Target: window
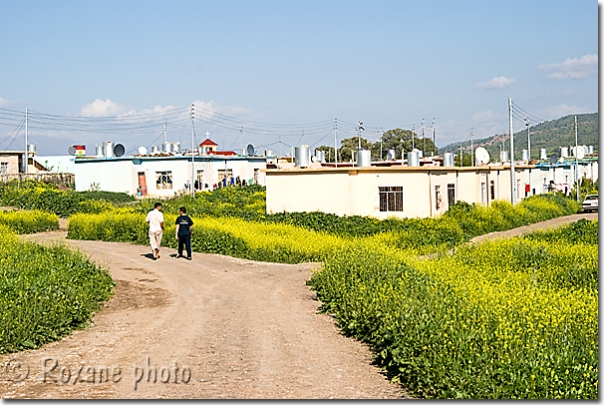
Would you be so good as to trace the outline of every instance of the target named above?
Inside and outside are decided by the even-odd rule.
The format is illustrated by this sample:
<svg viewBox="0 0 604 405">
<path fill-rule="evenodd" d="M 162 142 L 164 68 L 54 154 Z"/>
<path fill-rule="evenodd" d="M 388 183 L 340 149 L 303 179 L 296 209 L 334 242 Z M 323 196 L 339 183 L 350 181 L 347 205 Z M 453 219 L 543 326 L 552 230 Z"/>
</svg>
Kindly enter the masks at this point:
<svg viewBox="0 0 604 405">
<path fill-rule="evenodd" d="M 259 172 L 259 168 L 254 168 L 254 174 L 253 176 L 254 184 L 258 184 L 258 178 Z"/>
<path fill-rule="evenodd" d="M 0 174 L 8 174 L 8 162 L 0 162 Z"/>
<path fill-rule="evenodd" d="M 223 185 L 225 187 L 228 183 L 229 179 L 233 177 L 233 170 L 231 169 L 218 169 L 218 183 Z"/>
<path fill-rule="evenodd" d="M 450 206 L 454 204 L 455 204 L 455 184 L 451 183 L 447 185 L 447 187 L 448 205 Z"/>
<path fill-rule="evenodd" d="M 380 212 L 403 211 L 403 187 L 379 187 Z"/>
<path fill-rule="evenodd" d="M 486 202 L 486 184 L 485 182 L 481 182 L 480 189 L 481 190 L 480 193 L 481 203 L 485 204 Z"/>
<path fill-rule="evenodd" d="M 441 208 L 442 202 L 442 198 L 440 189 L 440 185 L 435 185 L 435 204 L 436 210 L 439 210 Z"/>
<path fill-rule="evenodd" d="M 156 189 L 172 189 L 173 187 L 172 175 L 172 171 L 162 171 L 160 172 L 156 172 Z"/>
<path fill-rule="evenodd" d="M 491 180 L 490 183 L 490 197 L 491 201 L 495 200 L 495 185 L 493 180 Z"/>
</svg>

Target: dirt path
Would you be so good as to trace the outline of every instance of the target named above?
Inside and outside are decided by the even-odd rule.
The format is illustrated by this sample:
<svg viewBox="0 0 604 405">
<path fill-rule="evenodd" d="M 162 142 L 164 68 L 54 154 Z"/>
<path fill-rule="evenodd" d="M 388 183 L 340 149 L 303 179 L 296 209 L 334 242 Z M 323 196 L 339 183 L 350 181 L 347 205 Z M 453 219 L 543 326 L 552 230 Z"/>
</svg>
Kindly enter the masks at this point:
<svg viewBox="0 0 604 405">
<path fill-rule="evenodd" d="M 544 230 L 561 226 L 570 223 L 579 221 L 580 219 L 597 220 L 598 218 L 598 213 L 580 213 L 582 214 L 577 214 L 554 218 L 549 220 L 530 225 L 520 227 L 505 231 L 489 233 L 490 234 L 481 235 L 471 239 L 471 243 L 475 243 L 487 240 L 493 240 L 501 238 L 506 238 L 523 235 L 524 234 L 539 230 Z"/>
<path fill-rule="evenodd" d="M 149 248 L 129 244 L 88 241 L 66 241 L 70 246 L 79 248 L 104 267 L 108 268 L 117 284 L 115 297 L 94 317 L 95 325 L 39 349 L 0 357 L 0 364 L 9 365 L 0 371 L 0 392 L 4 398 L 399 398 L 406 395 L 398 386 L 390 383 L 372 363 L 372 355 L 366 346 L 339 333 L 331 317 L 317 313 L 319 303 L 305 283 L 311 273 L 311 264 L 287 265 L 262 263 L 216 255 L 194 253 L 193 261 L 171 258 L 172 249 L 163 249 L 161 259 L 154 261 L 144 257 Z M 41 242 L 64 240 L 67 233 L 61 231 L 28 236 Z M 30 374 L 21 382 L 18 371 L 26 371 L 28 366 Z"/>
</svg>

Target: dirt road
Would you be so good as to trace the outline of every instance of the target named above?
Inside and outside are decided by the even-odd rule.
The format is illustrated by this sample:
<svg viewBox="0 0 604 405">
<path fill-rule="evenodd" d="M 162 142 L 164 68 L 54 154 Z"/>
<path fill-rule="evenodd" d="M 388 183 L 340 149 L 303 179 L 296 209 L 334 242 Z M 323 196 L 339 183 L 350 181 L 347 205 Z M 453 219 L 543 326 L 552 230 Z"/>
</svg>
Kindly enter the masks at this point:
<svg viewBox="0 0 604 405">
<path fill-rule="evenodd" d="M 372 356 L 367 347 L 340 334 L 331 317 L 317 313 L 319 303 L 305 283 L 311 273 L 311 264 L 287 265 L 262 263 L 216 255 L 194 253 L 193 262 L 169 257 L 173 250 L 163 249 L 161 258 L 155 262 L 145 257 L 149 248 L 129 244 L 91 241 L 66 241 L 70 246 L 79 248 L 110 271 L 117 284 L 115 297 L 94 318 L 95 325 L 39 349 L 0 357 L 0 364 L 8 364 L 0 373 L 0 392 L 4 398 L 399 398 L 406 395 L 398 386 L 390 383 L 372 363 Z M 65 239 L 66 232 L 60 231 L 28 236 L 43 243 Z"/>
<path fill-rule="evenodd" d="M 475 243 L 487 240 L 493 240 L 501 238 L 506 238 L 523 235 L 524 234 L 539 230 L 544 230 L 561 226 L 572 222 L 576 222 L 581 219 L 596 220 L 598 219 L 598 213 L 582 213 L 578 214 L 570 215 L 555 218 L 534 224 L 520 227 L 505 231 L 491 233 L 478 236 L 472 239 L 471 242 Z"/>
</svg>

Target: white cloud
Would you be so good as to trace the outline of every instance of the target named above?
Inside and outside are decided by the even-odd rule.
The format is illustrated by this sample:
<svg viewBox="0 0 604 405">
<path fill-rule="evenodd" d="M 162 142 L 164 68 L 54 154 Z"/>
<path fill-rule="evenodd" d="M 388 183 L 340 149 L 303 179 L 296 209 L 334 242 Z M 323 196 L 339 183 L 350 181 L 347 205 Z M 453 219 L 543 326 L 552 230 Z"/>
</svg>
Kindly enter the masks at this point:
<svg viewBox="0 0 604 405">
<path fill-rule="evenodd" d="M 104 117 L 122 115 L 131 114 L 134 112 L 129 107 L 125 105 L 121 105 L 114 102 L 109 99 L 103 100 L 97 99 L 89 104 L 84 105 L 81 109 L 81 115 L 87 117 Z"/>
<path fill-rule="evenodd" d="M 476 85 L 477 88 L 488 89 L 503 89 L 512 85 L 517 81 L 512 78 L 508 78 L 504 76 L 500 76 L 498 77 L 494 77 L 485 83 L 481 83 Z"/>
<path fill-rule="evenodd" d="M 6 99 L 0 97 L 0 107 L 4 107 L 9 105 L 11 104 L 10 100 L 6 100 Z"/>
<path fill-rule="evenodd" d="M 548 73 L 546 78 L 563 80 L 570 79 L 580 79 L 596 75 L 598 70 L 598 54 L 587 54 L 579 58 L 569 58 L 561 63 L 540 64 L 540 69 L 550 73 Z"/>
<path fill-rule="evenodd" d="M 546 109 L 539 115 L 545 115 L 553 119 L 557 119 L 561 117 L 573 114 L 579 114 L 593 112 L 588 109 L 590 108 L 574 106 L 570 106 L 566 104 L 560 104 L 562 105 L 553 106 Z"/>
<path fill-rule="evenodd" d="M 478 123 L 493 122 L 501 119 L 501 114 L 495 113 L 490 110 L 486 110 L 486 111 L 473 114 L 472 118 L 473 122 Z"/>
</svg>

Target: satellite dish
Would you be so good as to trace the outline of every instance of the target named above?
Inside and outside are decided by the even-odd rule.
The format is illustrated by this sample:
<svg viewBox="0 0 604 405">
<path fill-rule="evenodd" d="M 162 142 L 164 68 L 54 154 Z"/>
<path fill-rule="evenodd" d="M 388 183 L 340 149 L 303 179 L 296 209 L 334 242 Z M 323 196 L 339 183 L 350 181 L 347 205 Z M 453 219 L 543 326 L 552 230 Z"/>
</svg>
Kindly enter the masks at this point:
<svg viewBox="0 0 604 405">
<path fill-rule="evenodd" d="M 115 144 L 113 151 L 115 157 L 120 157 L 124 155 L 125 153 L 125 148 L 123 144 L 117 143 L 119 144 Z"/>
<path fill-rule="evenodd" d="M 246 148 L 247 154 L 249 156 L 253 156 L 255 152 L 255 149 L 253 145 L 252 144 L 248 144 Z"/>
<path fill-rule="evenodd" d="M 146 155 L 148 152 L 146 147 L 144 146 L 140 146 L 138 149 L 138 153 L 141 155 Z"/>
<path fill-rule="evenodd" d="M 478 147 L 475 151 L 476 164 L 479 165 L 488 163 L 490 159 L 490 155 L 486 149 L 482 147 Z"/>
<path fill-rule="evenodd" d="M 76 151 L 75 147 L 71 146 L 68 149 L 69 156 L 70 155 L 75 155 Z"/>
<path fill-rule="evenodd" d="M 555 164 L 558 160 L 558 156 L 555 154 L 551 154 L 549 160 L 550 158 L 550 162 L 552 165 Z"/>
</svg>

